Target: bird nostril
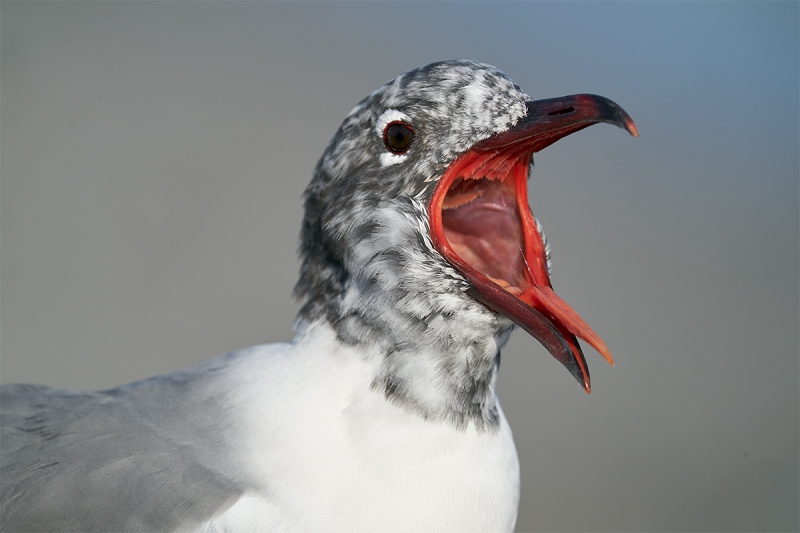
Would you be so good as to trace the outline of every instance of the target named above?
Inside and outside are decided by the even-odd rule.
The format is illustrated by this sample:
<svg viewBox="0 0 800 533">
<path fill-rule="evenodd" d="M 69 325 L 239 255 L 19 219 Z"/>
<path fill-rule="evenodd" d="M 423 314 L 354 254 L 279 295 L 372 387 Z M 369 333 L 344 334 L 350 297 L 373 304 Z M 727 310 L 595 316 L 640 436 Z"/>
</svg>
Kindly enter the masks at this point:
<svg viewBox="0 0 800 533">
<path fill-rule="evenodd" d="M 574 107 L 570 106 L 565 108 L 564 108 L 547 113 L 548 116 L 560 115 L 567 114 L 571 113 L 575 111 Z"/>
</svg>

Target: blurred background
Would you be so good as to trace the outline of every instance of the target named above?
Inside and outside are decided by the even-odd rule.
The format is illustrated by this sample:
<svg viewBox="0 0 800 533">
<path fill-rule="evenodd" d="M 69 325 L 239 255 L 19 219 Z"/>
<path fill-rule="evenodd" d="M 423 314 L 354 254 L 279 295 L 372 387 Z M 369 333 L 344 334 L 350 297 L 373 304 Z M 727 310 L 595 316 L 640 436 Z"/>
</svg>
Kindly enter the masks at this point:
<svg viewBox="0 0 800 533">
<path fill-rule="evenodd" d="M 600 124 L 538 153 L 530 200 L 553 245 L 556 289 L 607 342 L 618 364 L 613 369 L 587 347 L 594 388 L 590 397 L 535 340 L 518 331 L 504 351 L 499 391 L 518 446 L 523 473 L 518 531 L 797 531 L 799 506 L 798 193 L 799 11 L 798 2 L 341 3 L 1 2 L 0 9 L 1 284 L 1 381 L 101 389 L 180 368 L 243 346 L 291 339 L 302 192 L 328 139 L 354 104 L 383 82 L 408 69 L 448 58 L 473 58 L 498 66 L 535 98 L 591 91 L 618 101 L 637 121 L 641 139 Z"/>
</svg>

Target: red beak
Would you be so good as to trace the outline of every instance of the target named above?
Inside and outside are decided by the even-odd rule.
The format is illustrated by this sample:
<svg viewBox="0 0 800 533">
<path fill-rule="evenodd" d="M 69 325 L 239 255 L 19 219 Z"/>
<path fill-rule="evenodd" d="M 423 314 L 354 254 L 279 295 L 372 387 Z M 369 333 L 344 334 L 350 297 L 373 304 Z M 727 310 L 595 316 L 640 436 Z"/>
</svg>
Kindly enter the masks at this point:
<svg viewBox="0 0 800 533">
<path fill-rule="evenodd" d="M 626 112 L 614 102 L 600 96 L 583 94 L 526 103 L 528 114 L 509 130 L 477 143 L 451 163 L 439 181 L 429 206 L 433 246 L 473 285 L 469 294 L 493 310 L 509 318 L 542 343 L 548 351 L 568 369 L 588 393 L 590 389 L 590 376 L 577 336 L 589 343 L 613 366 L 613 360 L 604 342 L 552 288 L 548 272 L 545 246 L 528 203 L 527 182 L 532 154 L 568 135 L 596 123 L 605 122 L 624 128 L 634 136 L 639 136 L 635 124 Z"/>
</svg>

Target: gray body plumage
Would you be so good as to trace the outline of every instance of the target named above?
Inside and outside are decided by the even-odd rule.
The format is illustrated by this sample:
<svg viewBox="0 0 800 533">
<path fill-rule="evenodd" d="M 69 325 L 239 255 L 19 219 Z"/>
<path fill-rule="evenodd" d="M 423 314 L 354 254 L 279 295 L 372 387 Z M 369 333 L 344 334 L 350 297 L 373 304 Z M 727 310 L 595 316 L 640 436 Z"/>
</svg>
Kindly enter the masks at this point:
<svg viewBox="0 0 800 533">
<path fill-rule="evenodd" d="M 3 531 L 170 531 L 198 526 L 233 503 L 243 492 L 242 475 L 247 465 L 237 464 L 234 449 L 225 441 L 227 416 L 225 398 L 236 363 L 235 353 L 190 370 L 99 392 L 72 391 L 32 385 L 2 386 L 2 460 L 0 468 Z"/>
</svg>

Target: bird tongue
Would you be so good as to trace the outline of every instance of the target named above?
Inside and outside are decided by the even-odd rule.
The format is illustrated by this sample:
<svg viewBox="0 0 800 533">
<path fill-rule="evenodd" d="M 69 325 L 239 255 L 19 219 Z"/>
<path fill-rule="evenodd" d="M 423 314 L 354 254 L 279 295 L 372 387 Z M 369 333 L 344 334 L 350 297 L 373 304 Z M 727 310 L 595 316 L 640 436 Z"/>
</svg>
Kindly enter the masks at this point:
<svg viewBox="0 0 800 533">
<path fill-rule="evenodd" d="M 533 153 L 574 132 L 598 122 L 608 122 L 625 128 L 634 136 L 638 135 L 633 121 L 618 105 L 602 97 L 591 95 L 576 95 L 527 103 L 528 113 L 515 127 L 478 143 L 451 163 L 439 181 L 430 204 L 431 235 L 434 246 L 472 285 L 468 292 L 477 300 L 512 320 L 542 343 L 555 358 L 565 365 L 586 391 L 590 392 L 590 376 L 577 336 L 590 344 L 613 366 L 613 361 L 606 345 L 569 305 L 556 295 L 550 284 L 544 242 L 528 205 L 527 182 L 530 159 Z"/>
</svg>

